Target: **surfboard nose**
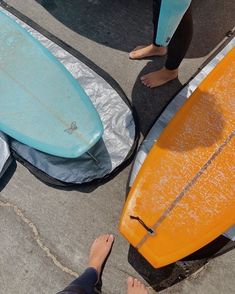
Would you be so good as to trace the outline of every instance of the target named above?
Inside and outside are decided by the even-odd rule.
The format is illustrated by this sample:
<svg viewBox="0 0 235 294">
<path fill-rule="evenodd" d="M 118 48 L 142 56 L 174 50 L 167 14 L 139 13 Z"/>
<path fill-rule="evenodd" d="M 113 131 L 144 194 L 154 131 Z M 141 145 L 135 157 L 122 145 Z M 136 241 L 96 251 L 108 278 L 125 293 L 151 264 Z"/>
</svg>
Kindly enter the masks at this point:
<svg viewBox="0 0 235 294">
<path fill-rule="evenodd" d="M 0 54 L 1 58 L 0 67 L 0 78 L 2 82 L 0 101 L 1 106 L 0 111 L 0 129 L 12 137 L 24 144 L 41 151 L 52 155 L 69 158 L 74 158 L 78 157 L 89 150 L 101 137 L 103 133 L 103 126 L 98 113 L 88 96 L 78 82 L 56 58 L 24 29 L 20 25 L 4 14 L 0 12 L 0 24 L 1 28 L 0 41 Z"/>
</svg>

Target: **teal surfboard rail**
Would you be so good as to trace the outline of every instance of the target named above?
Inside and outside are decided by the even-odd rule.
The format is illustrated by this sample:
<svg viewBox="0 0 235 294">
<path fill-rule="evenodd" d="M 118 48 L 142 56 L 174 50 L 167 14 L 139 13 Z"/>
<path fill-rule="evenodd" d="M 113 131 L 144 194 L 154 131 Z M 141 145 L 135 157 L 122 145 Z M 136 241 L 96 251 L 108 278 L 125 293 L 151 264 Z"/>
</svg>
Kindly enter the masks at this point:
<svg viewBox="0 0 235 294">
<path fill-rule="evenodd" d="M 23 28 L 4 13 L 0 12 L 0 122 L 0 130 L 19 141 L 29 146 L 46 153 L 62 157 L 70 158 L 74 158 L 78 157 L 89 150 L 101 137 L 103 133 L 103 127 L 98 113 L 87 95 L 79 84 L 61 63 L 44 47 Z"/>
<path fill-rule="evenodd" d="M 156 36 L 156 41 L 155 39 L 156 44 L 163 46 L 167 46 L 168 45 L 176 30 L 182 18 L 186 11 L 189 7 L 192 0 L 162 0 L 161 2 L 160 11 Z"/>
</svg>

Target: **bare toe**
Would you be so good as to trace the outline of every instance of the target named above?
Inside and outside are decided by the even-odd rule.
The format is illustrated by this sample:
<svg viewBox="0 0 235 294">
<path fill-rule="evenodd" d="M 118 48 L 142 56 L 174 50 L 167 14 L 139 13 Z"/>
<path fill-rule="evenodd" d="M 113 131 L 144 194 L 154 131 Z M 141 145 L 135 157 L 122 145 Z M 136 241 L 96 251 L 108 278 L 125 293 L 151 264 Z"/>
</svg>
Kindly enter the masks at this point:
<svg viewBox="0 0 235 294">
<path fill-rule="evenodd" d="M 132 59 L 142 59 L 147 57 L 156 56 L 162 56 L 166 54 L 167 50 L 167 48 L 166 47 L 162 47 L 156 46 L 153 44 L 149 44 L 151 45 L 139 46 L 134 49 L 134 50 L 129 53 L 129 58 Z"/>
<path fill-rule="evenodd" d="M 102 266 L 106 259 L 112 247 L 112 245 L 114 240 L 114 236 L 112 235 L 106 234 L 98 237 L 93 243 L 90 249 L 89 262 L 89 267 L 92 267 L 96 269 L 98 274 L 99 276 L 101 271 Z"/>
<path fill-rule="evenodd" d="M 128 277 L 127 282 L 127 294 L 148 294 L 148 292 L 145 286 L 137 279 L 131 278 L 133 277 Z"/>
<path fill-rule="evenodd" d="M 137 51 L 140 49 L 135 48 L 134 50 L 129 53 L 129 58 L 131 59 L 135 59 L 139 58 L 138 55 L 139 55 Z"/>
<path fill-rule="evenodd" d="M 128 289 L 133 287 L 134 283 L 134 281 L 133 277 L 129 276 L 131 277 L 128 277 L 127 282 Z"/>
<path fill-rule="evenodd" d="M 165 84 L 170 81 L 174 80 L 178 75 L 178 69 L 174 70 L 169 70 L 165 68 L 163 68 L 157 71 L 153 72 L 152 72 L 142 77 L 141 78 L 142 83 L 146 86 L 151 88 L 158 87 Z"/>
</svg>

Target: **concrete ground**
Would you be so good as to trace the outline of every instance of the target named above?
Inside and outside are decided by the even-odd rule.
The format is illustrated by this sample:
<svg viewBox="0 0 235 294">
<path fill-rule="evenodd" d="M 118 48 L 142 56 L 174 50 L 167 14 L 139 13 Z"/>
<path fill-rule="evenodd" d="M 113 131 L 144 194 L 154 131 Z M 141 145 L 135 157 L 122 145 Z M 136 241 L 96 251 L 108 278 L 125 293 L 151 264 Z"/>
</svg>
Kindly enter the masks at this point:
<svg viewBox="0 0 235 294">
<path fill-rule="evenodd" d="M 18 163 L 16 170 L 12 167 L 12 179 L 0 188 L 0 294 L 39 294 L 50 294 L 55 293 L 64 287 L 85 268 L 89 244 L 99 233 L 112 232 L 116 237 L 114 248 L 105 268 L 103 278 L 103 292 L 112 294 L 125 293 L 125 281 L 128 275 L 132 275 L 143 280 L 152 293 L 156 292 L 149 285 L 166 293 L 202 293 L 209 294 L 220 293 L 227 294 L 234 293 L 235 285 L 235 251 L 231 250 L 211 260 L 206 264 L 207 258 L 195 261 L 184 261 L 160 270 L 155 270 L 142 259 L 118 233 L 117 226 L 126 195 L 126 186 L 130 168 L 128 167 L 107 183 L 88 193 L 84 191 L 64 191 L 51 188 L 40 182 Z M 187 55 L 181 66 L 179 79 L 158 89 L 150 90 L 143 87 L 139 82 L 139 75 L 164 65 L 164 58 L 139 61 L 128 60 L 127 52 L 140 43 L 147 43 L 151 41 L 151 0 L 145 1 L 127 0 L 111 1 L 91 0 L 87 1 L 77 0 L 64 1 L 60 0 L 7 0 L 6 2 L 79 51 L 111 75 L 121 86 L 137 110 L 142 134 L 146 134 L 149 127 L 170 99 L 193 74 L 233 26 L 234 1 L 193 0 L 195 30 L 193 42 Z"/>
</svg>

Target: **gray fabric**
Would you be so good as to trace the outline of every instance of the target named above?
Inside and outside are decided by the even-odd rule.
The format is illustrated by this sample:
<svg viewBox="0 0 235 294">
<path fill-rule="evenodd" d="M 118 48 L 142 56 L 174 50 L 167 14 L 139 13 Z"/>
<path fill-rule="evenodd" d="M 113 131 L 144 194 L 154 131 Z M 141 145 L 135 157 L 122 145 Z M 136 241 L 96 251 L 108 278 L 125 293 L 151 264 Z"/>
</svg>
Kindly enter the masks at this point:
<svg viewBox="0 0 235 294">
<path fill-rule="evenodd" d="M 7 137 L 1 132 L 0 133 L 0 180 L 1 178 L 7 169 L 11 162 L 10 151 L 9 149 Z"/>
<path fill-rule="evenodd" d="M 155 123 L 146 137 L 142 143 L 136 156 L 132 170 L 129 183 L 129 187 L 131 187 L 144 161 L 153 145 L 158 139 L 163 130 L 171 119 L 176 113 L 184 103 L 195 90 L 201 82 L 213 69 L 219 62 L 235 45 L 235 38 L 233 38 L 225 48 L 220 52 L 199 72 L 194 79 L 187 84 L 175 97 L 158 119 Z M 225 236 L 235 241 L 235 225 L 231 230 L 226 233 Z"/>
<path fill-rule="evenodd" d="M 103 140 L 89 151 L 93 156 L 98 157 L 99 164 L 95 163 L 89 155 L 85 154 L 79 158 L 74 160 L 67 160 L 42 153 L 13 140 L 11 147 L 23 158 L 46 173 L 55 178 L 62 181 L 76 183 L 81 183 L 90 181 L 104 176 L 112 171 L 124 161 L 132 148 L 135 138 L 135 123 L 129 106 L 125 103 L 120 95 L 101 77 L 90 68 L 75 57 L 53 42 L 20 20 L 1 7 L 0 10 L 16 20 L 20 25 L 26 29 L 38 40 L 67 68 L 83 87 L 99 113 L 104 127 Z"/>
<path fill-rule="evenodd" d="M 92 156 L 87 153 L 76 159 L 63 158 L 54 156 L 50 156 L 46 154 L 29 147 L 26 145 L 22 144 L 17 141 L 13 140 L 11 144 L 11 148 L 15 151 L 22 157 L 36 167 L 52 177 L 67 183 L 75 183 L 79 184 L 91 181 L 91 180 L 103 178 L 104 176 L 112 171 L 112 166 L 111 161 L 103 140 L 99 141 L 89 152 Z M 91 157 L 93 156 L 95 160 Z"/>
</svg>

